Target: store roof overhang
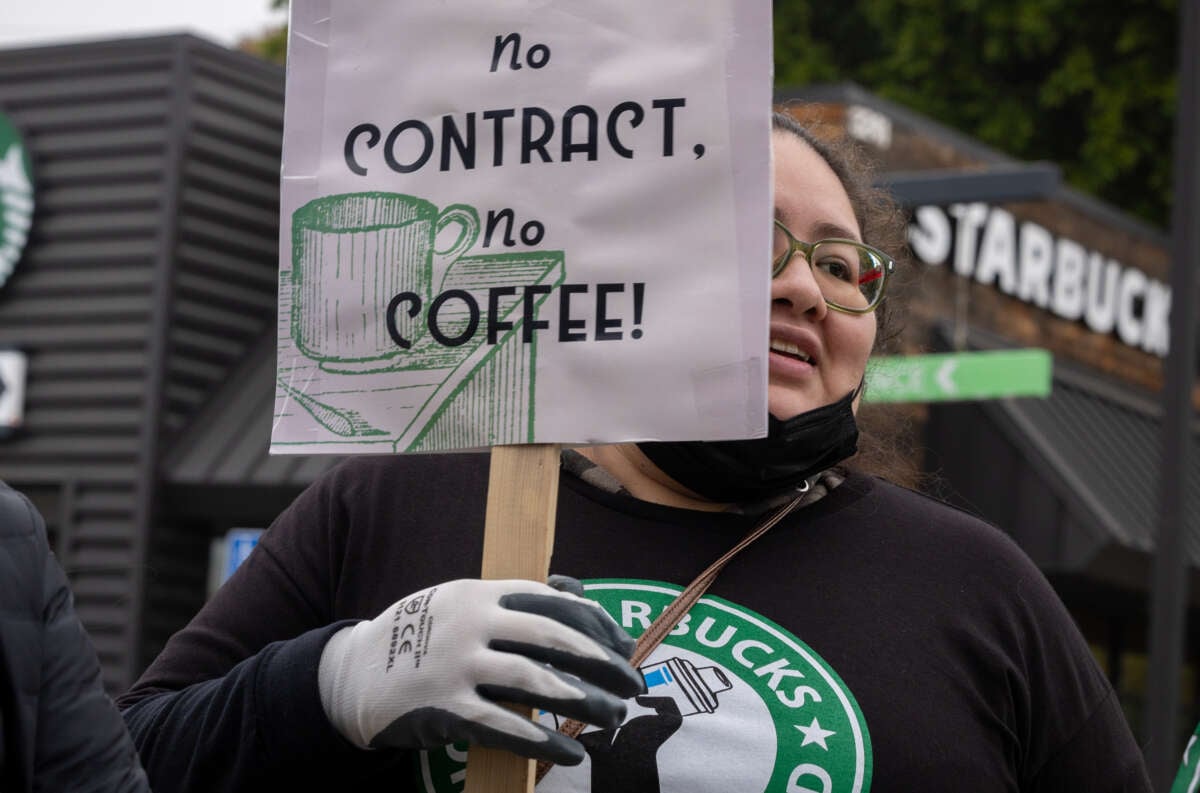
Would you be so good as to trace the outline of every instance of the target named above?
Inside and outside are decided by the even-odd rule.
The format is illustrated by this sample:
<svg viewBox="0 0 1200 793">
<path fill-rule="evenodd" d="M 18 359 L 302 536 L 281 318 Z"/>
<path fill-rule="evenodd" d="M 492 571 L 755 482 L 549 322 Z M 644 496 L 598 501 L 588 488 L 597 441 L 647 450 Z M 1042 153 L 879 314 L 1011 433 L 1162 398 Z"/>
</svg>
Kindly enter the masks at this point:
<svg viewBox="0 0 1200 793">
<path fill-rule="evenodd" d="M 1052 395 L 1043 399 L 1004 399 L 932 407 L 931 428 L 941 416 L 941 430 L 932 429 L 927 440 L 931 457 L 940 461 L 943 477 L 967 506 L 974 505 L 1009 534 L 1048 572 L 1080 574 L 1128 589 L 1146 590 L 1160 521 L 1161 480 L 1159 465 L 1162 438 L 1161 409 L 1152 399 L 1056 359 Z M 1200 558 L 1200 465 L 1188 472 L 1184 549 L 1195 577 Z M 978 349 L 995 348 L 996 340 L 972 331 L 970 345 Z M 1193 459 L 1200 459 L 1200 423 L 1191 425 Z"/>
<path fill-rule="evenodd" d="M 273 327 L 256 341 L 248 355 L 186 428 L 170 442 L 160 464 L 160 478 L 168 496 L 162 500 L 164 508 L 177 516 L 222 519 L 214 510 L 223 509 L 269 521 L 302 489 L 342 459 L 334 456 L 269 454 L 272 419 L 274 413 L 276 340 Z"/>
<path fill-rule="evenodd" d="M 1047 199 L 1056 194 L 1061 184 L 1061 171 L 1057 166 L 1047 163 L 1002 163 L 967 171 L 929 170 L 882 173 L 876 181 L 877 186 L 887 190 L 903 205 L 910 207 L 970 202 L 1001 203 Z"/>
</svg>

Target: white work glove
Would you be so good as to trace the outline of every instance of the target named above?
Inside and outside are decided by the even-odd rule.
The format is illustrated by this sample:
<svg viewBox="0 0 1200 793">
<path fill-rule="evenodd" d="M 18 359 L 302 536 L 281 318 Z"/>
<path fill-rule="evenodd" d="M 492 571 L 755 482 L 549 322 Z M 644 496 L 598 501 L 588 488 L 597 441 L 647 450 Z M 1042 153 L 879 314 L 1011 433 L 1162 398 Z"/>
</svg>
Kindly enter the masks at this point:
<svg viewBox="0 0 1200 793">
<path fill-rule="evenodd" d="M 500 706 L 501 702 L 525 705 L 604 727 L 617 727 L 625 717 L 624 699 L 645 692 L 641 675 L 627 662 L 635 643 L 598 605 L 579 596 L 531 581 L 456 580 L 420 591 L 398 601 L 373 620 L 346 627 L 331 637 L 320 658 L 319 685 L 324 712 L 342 735 L 361 748 L 432 748 L 463 740 L 565 765 L 579 764 L 585 755 L 581 744 Z M 555 576 L 554 585 L 583 592 L 577 580 Z"/>
</svg>

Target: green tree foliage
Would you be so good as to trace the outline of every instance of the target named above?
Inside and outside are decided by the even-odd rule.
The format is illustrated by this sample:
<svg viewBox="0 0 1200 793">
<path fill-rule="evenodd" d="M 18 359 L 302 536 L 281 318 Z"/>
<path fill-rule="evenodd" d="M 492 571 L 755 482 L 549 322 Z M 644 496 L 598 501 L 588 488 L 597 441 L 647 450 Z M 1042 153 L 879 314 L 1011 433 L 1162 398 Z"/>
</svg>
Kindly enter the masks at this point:
<svg viewBox="0 0 1200 793">
<path fill-rule="evenodd" d="M 245 39 L 239 42 L 239 49 L 245 51 L 281 65 L 285 62 L 287 46 L 287 28 L 285 24 L 259 36 Z M 286 8 L 289 0 L 271 0 L 270 5 L 271 9 L 279 9 Z"/>
<path fill-rule="evenodd" d="M 873 0 L 868 3 L 774 1 L 776 84 L 779 88 L 829 81 L 854 81 L 870 91 L 925 114 L 1018 158 L 1058 162 L 1069 183 L 1164 228 L 1169 220 L 1171 156 L 1178 64 L 1178 0 Z"/>
</svg>

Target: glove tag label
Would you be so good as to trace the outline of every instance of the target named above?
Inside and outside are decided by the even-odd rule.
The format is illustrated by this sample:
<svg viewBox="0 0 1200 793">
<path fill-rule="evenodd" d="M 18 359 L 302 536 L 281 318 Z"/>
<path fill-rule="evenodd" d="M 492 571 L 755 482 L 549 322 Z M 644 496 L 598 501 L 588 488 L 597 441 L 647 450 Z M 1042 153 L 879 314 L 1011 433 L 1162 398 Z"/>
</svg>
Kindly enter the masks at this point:
<svg viewBox="0 0 1200 793">
<path fill-rule="evenodd" d="M 387 662 L 385 672 L 390 672 L 398 660 L 407 655 L 413 656 L 412 668 L 420 669 L 421 659 L 428 647 L 433 621 L 428 611 L 438 587 L 434 587 L 429 590 L 399 601 L 394 605 Z"/>
</svg>

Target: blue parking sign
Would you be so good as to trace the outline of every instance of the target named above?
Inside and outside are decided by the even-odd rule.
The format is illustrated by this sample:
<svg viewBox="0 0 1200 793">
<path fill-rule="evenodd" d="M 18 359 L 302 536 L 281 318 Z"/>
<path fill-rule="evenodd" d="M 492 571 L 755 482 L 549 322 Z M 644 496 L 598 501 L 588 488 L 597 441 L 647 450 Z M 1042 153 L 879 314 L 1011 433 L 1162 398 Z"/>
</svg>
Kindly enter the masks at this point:
<svg viewBox="0 0 1200 793">
<path fill-rule="evenodd" d="M 250 554 L 256 545 L 263 531 L 262 529 L 230 529 L 226 535 L 226 542 L 227 550 L 223 580 L 227 580 L 240 565 Z"/>
</svg>

